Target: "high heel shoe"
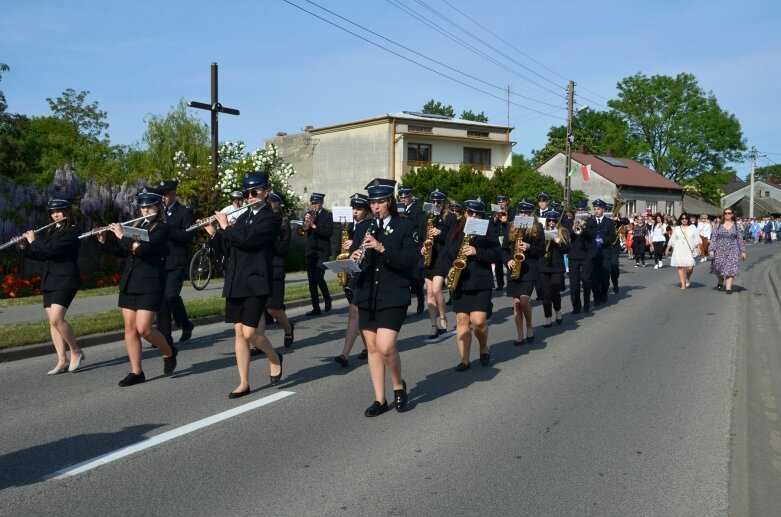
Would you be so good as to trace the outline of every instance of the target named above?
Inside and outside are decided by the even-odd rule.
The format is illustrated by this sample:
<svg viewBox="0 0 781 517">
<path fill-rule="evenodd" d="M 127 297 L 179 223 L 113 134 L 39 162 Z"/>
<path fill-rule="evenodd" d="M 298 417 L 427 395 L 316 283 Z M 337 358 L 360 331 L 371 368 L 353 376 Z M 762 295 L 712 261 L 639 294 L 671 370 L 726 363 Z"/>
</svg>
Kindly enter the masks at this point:
<svg viewBox="0 0 781 517">
<path fill-rule="evenodd" d="M 545 328 L 549 328 L 552 327 L 552 322 L 548 320 L 547 319 L 545 324 L 543 324 L 544 329 Z"/>
<path fill-rule="evenodd" d="M 55 375 L 63 373 L 69 368 L 69 364 L 65 363 L 64 365 L 60 367 L 56 367 L 51 370 L 47 372 L 47 375 Z"/>
<path fill-rule="evenodd" d="M 440 334 L 440 330 L 436 324 L 432 324 L 431 327 L 434 329 L 427 339 L 430 340 L 435 340 Z"/>
<path fill-rule="evenodd" d="M 81 365 L 81 361 L 85 360 L 85 356 L 82 350 L 75 357 L 71 353 L 71 359 L 70 363 L 68 367 L 68 372 L 74 372 L 79 369 Z"/>
<path fill-rule="evenodd" d="M 530 337 L 528 334 L 528 329 L 527 332 L 526 342 L 531 343 L 534 341 L 535 336 L 533 333 Z M 533 329 L 532 330 L 533 332 Z"/>
<path fill-rule="evenodd" d="M 282 376 L 282 372 L 283 356 L 281 353 L 278 353 L 279 359 L 280 373 L 277 375 L 270 375 L 270 386 L 274 386 L 279 383 L 280 380 Z"/>
<path fill-rule="evenodd" d="M 447 332 L 448 330 L 448 323 L 447 318 L 440 317 L 439 319 L 441 323 L 445 323 L 443 328 L 437 327 L 438 331 L 438 334 L 441 335 Z"/>
</svg>

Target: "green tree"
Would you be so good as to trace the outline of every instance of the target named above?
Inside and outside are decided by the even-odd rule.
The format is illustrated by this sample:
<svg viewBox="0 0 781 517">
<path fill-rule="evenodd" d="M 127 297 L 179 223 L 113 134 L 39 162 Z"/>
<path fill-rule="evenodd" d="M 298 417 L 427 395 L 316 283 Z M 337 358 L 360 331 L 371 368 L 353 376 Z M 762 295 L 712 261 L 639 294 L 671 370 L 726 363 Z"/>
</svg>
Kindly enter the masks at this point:
<svg viewBox="0 0 781 517">
<path fill-rule="evenodd" d="M 755 170 L 755 180 L 767 180 L 771 181 L 775 183 L 781 183 L 781 164 L 773 164 L 767 166 L 757 167 Z"/>
<path fill-rule="evenodd" d="M 714 95 L 703 91 L 692 74 L 681 73 L 674 77 L 658 75 L 649 77 L 639 73 L 618 83 L 618 99 L 608 101 L 608 105 L 616 111 L 627 126 L 629 139 L 640 143 L 636 159 L 678 184 L 704 173 L 712 173 L 724 170 L 726 163 L 741 161 L 742 153 L 746 148 L 739 122 L 735 116 L 721 109 Z"/>
<path fill-rule="evenodd" d="M 422 112 L 428 114 L 432 114 L 446 116 L 451 118 L 455 118 L 455 112 L 452 105 L 443 105 L 438 101 L 432 99 L 423 106 Z"/>
<path fill-rule="evenodd" d="M 147 127 L 142 139 L 148 159 L 145 166 L 149 174 L 159 175 L 161 179 L 172 179 L 178 170 L 178 165 L 175 159 L 178 152 L 184 153 L 187 161 L 193 170 L 208 169 L 210 164 L 210 136 L 208 126 L 200 121 L 196 115 L 188 109 L 184 100 L 180 100 L 178 104 L 165 115 L 151 115 L 146 119 Z"/>
<path fill-rule="evenodd" d="M 450 169 L 438 164 L 433 164 L 415 168 L 405 175 L 403 181 L 403 186 L 412 188 L 415 194 L 423 199 L 428 199 L 429 194 L 437 188 L 446 192 L 450 200 L 459 203 L 467 199 L 473 199 L 480 197 L 487 202 L 495 195 L 489 179 L 483 172 L 475 170 L 468 166 L 463 166 L 458 169 Z"/>
<path fill-rule="evenodd" d="M 72 89 L 67 89 L 56 100 L 46 99 L 54 116 L 72 124 L 76 127 L 79 133 L 88 139 L 95 141 L 108 141 L 109 135 L 105 132 L 109 126 L 106 112 L 100 109 L 97 100 L 85 105 L 89 91 L 76 92 Z"/>
<path fill-rule="evenodd" d="M 497 168 L 491 180 L 494 192 L 508 195 L 513 205 L 524 199 L 535 203 L 537 194 L 544 191 L 551 196 L 554 200 L 563 201 L 564 197 L 564 185 L 551 176 L 544 175 L 538 172 L 529 161 L 519 154 L 514 154 L 511 167 Z M 573 202 L 587 197 L 580 191 L 572 191 L 572 198 Z"/>
<path fill-rule="evenodd" d="M 481 111 L 479 114 L 475 114 L 470 110 L 466 111 L 462 111 L 460 119 L 480 122 L 487 123 L 489 118 Z"/>
</svg>

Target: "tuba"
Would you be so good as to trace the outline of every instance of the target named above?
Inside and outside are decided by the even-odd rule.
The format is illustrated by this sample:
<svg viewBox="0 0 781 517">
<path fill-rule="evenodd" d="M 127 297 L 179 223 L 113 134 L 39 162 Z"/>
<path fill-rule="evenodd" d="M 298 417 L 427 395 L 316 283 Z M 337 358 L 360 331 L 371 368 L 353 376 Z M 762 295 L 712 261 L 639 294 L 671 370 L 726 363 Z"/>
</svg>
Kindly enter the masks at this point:
<svg viewBox="0 0 781 517">
<path fill-rule="evenodd" d="M 454 261 L 452 267 L 448 273 L 447 280 L 447 287 L 451 293 L 457 290 L 461 275 L 467 264 L 467 258 L 465 254 L 466 248 L 470 246 L 473 236 L 470 234 L 465 234 L 458 255 Z"/>
<path fill-rule="evenodd" d="M 348 223 L 342 221 L 341 225 L 342 229 L 341 232 L 340 248 L 341 250 L 347 240 L 349 240 L 348 227 Z M 338 279 L 338 283 L 340 287 L 345 287 L 349 280 L 350 275 L 346 272 L 341 272 L 337 274 Z M 349 251 L 343 250 L 335 259 L 340 260 L 348 259 L 350 256 Z"/>
<path fill-rule="evenodd" d="M 433 229 L 434 223 L 434 214 L 433 210 L 428 213 L 426 232 L 426 238 L 424 242 L 424 247 L 425 249 L 423 257 L 423 264 L 426 268 L 430 267 L 432 262 L 434 241 L 432 237 L 430 237 L 431 230 Z"/>
<path fill-rule="evenodd" d="M 612 216 L 614 222 L 621 219 L 617 219 L 619 216 L 621 208 L 624 206 L 625 202 L 623 200 L 614 197 L 614 203 L 613 207 Z M 621 237 L 622 231 L 625 225 L 616 225 L 616 237 L 612 243 L 611 242 L 611 247 L 615 246 Z M 625 234 L 622 240 L 623 243 L 626 238 Z"/>
</svg>

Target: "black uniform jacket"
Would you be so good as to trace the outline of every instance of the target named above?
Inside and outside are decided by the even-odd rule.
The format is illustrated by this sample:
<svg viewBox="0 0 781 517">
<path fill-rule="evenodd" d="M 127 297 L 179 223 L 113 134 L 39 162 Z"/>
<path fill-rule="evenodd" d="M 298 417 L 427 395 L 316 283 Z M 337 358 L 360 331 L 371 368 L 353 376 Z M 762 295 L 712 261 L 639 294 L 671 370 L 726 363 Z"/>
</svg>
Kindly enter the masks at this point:
<svg viewBox="0 0 781 517">
<path fill-rule="evenodd" d="M 408 305 L 410 298 L 410 282 L 413 269 L 419 261 L 421 243 L 416 227 L 411 221 L 394 215 L 383 232 L 377 232 L 377 221 L 373 220 L 368 224 L 361 224 L 357 227 L 350 250 L 350 254 L 360 247 L 367 231 L 372 230 L 376 237 L 385 247 L 385 252 L 381 254 L 373 250 L 366 250 L 366 255 L 361 264 L 362 272 L 358 274 L 355 294 L 352 303 L 362 309 L 377 310 Z"/>
<path fill-rule="evenodd" d="M 601 224 L 597 224 L 597 219 L 595 216 L 593 219 L 596 230 L 595 241 L 595 246 L 599 252 L 601 247 L 596 244 L 597 240 L 597 236 L 601 237 L 602 241 L 601 249 L 606 249 L 611 247 L 613 241 L 616 237 L 616 231 L 613 220 L 607 217 L 602 218 Z"/>
<path fill-rule="evenodd" d="M 322 208 L 320 211 L 312 216 L 312 220 L 316 228 L 307 230 L 305 249 L 305 255 L 308 256 L 316 255 L 322 259 L 326 259 L 331 253 L 331 239 L 333 232 L 333 216 L 331 212 Z"/>
<path fill-rule="evenodd" d="M 466 268 L 462 270 L 457 288 L 462 291 L 492 290 L 494 286 L 493 274 L 491 265 L 501 259 L 500 246 L 498 239 L 490 227 L 486 236 L 474 236 L 470 244 L 476 248 L 476 255 L 467 257 Z M 464 234 L 462 233 L 454 239 L 447 242 L 445 256 L 451 267 L 459 252 L 464 239 Z"/>
<path fill-rule="evenodd" d="M 546 248 L 547 252 L 540 258 L 538 264 L 540 273 L 564 273 L 566 270 L 564 259 L 564 255 L 568 253 L 570 248 L 569 243 L 569 233 L 567 229 L 562 229 L 563 237 L 558 245 L 554 240 L 546 241 Z"/>
<path fill-rule="evenodd" d="M 272 263 L 273 272 L 272 277 L 275 280 L 285 280 L 285 259 L 290 250 L 291 236 L 291 232 L 289 223 L 287 220 L 283 220 L 280 226 L 279 234 L 275 243 L 274 252 Z"/>
<path fill-rule="evenodd" d="M 541 223 L 537 222 L 533 233 L 531 229 L 516 229 L 513 239 L 507 238 L 501 249 L 501 258 L 503 263 L 506 264 L 512 259 L 515 253 L 515 239 L 523 232 L 522 240 L 531 246 L 524 253 L 525 258 L 521 267 L 521 275 L 518 282 L 529 281 L 536 281 L 539 269 L 539 260 L 545 253 L 545 243 L 543 227 Z M 510 275 L 507 281 L 514 281 Z"/>
<path fill-rule="evenodd" d="M 275 246 L 281 226 L 282 217 L 271 208 L 269 204 L 265 204 L 255 213 L 250 209 L 243 213 L 236 221 L 234 225 L 230 226 L 221 233 L 217 233 L 211 243 L 225 258 L 225 277 L 222 296 L 228 298 L 244 298 L 254 296 L 267 296 L 271 294 L 271 283 L 273 271 L 273 261 Z"/>
<path fill-rule="evenodd" d="M 140 241 L 135 253 L 131 253 L 131 248 L 136 241 L 126 236 L 118 240 L 109 235 L 101 248 L 109 253 L 126 259 L 120 285 L 120 291 L 131 294 L 140 294 L 161 292 L 164 288 L 165 278 L 165 263 L 168 252 L 167 242 L 170 235 L 170 228 L 164 221 L 158 221 L 149 225 L 149 242 Z"/>
<path fill-rule="evenodd" d="M 509 230 L 513 225 L 515 214 L 515 209 L 512 207 L 508 207 L 507 212 L 507 218 L 503 222 L 497 213 L 492 220 L 491 226 L 492 225 L 495 233 L 501 244 L 508 238 Z"/>
<path fill-rule="evenodd" d="M 76 227 L 70 226 L 55 230 L 47 235 L 35 239 L 23 250 L 23 256 L 30 259 L 47 262 L 42 277 L 40 287 L 42 291 L 69 290 L 81 288 L 80 272 L 78 264 L 78 253 L 80 245 L 79 233 Z"/>
<path fill-rule="evenodd" d="M 570 233 L 570 245 L 569 258 L 575 260 L 586 260 L 593 259 L 595 255 L 594 240 L 597 231 L 595 219 L 590 218 L 585 220 L 585 226 L 581 229 L 583 230 L 579 235 L 572 232 L 574 220 L 565 219 L 562 224 Z"/>
<path fill-rule="evenodd" d="M 170 229 L 170 235 L 168 243 L 169 254 L 166 260 L 166 270 L 185 269 L 189 267 L 189 257 L 190 249 L 195 233 L 194 231 L 186 232 L 185 229 L 195 223 L 195 217 L 193 211 L 188 207 L 183 206 L 178 201 L 166 209 L 166 222 Z"/>
<path fill-rule="evenodd" d="M 450 237 L 458 224 L 457 218 L 454 213 L 448 212 L 445 216 L 439 215 L 434 217 L 434 227 L 442 232 L 433 238 L 434 242 L 431 267 L 444 277 L 451 264 L 447 262 L 447 258 L 445 252 Z M 426 231 L 428 214 L 424 214 L 421 225 L 423 231 L 420 231 L 421 239 L 425 240 L 427 237 Z"/>
</svg>

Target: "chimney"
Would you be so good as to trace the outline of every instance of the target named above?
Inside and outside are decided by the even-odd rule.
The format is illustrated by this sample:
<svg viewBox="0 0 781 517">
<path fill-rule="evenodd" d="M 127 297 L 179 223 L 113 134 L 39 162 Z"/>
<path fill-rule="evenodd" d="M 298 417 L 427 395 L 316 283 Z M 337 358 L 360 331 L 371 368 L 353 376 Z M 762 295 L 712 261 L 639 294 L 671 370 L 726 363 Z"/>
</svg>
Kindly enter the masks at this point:
<svg viewBox="0 0 781 517">
<path fill-rule="evenodd" d="M 279 137 L 287 136 L 287 133 L 283 131 L 280 131 L 276 133 L 276 136 Z"/>
<path fill-rule="evenodd" d="M 314 130 L 314 126 L 310 125 L 306 125 L 304 128 L 304 131 L 308 132 L 312 132 L 310 131 Z"/>
</svg>

